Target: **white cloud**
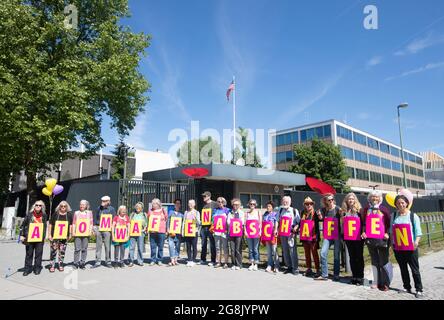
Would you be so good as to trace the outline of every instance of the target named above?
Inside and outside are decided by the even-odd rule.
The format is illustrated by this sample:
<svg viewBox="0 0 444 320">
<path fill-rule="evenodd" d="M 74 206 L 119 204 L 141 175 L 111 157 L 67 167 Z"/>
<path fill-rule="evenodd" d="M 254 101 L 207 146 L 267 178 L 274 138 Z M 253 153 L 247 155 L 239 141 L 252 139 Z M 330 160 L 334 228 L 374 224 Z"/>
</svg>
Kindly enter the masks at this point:
<svg viewBox="0 0 444 320">
<path fill-rule="evenodd" d="M 411 54 L 415 54 L 425 49 L 439 44 L 444 43 L 444 35 L 435 35 L 431 32 L 424 37 L 425 38 L 420 38 L 416 39 L 411 42 L 403 49 L 399 50 L 394 53 L 395 54 L 393 55 L 400 56 Z"/>
<path fill-rule="evenodd" d="M 385 81 L 389 81 L 395 79 L 405 77 L 414 74 L 421 73 L 427 71 L 444 67 L 444 61 L 436 63 L 430 63 L 425 66 L 405 72 L 401 74 L 396 76 L 392 76 L 385 79 Z"/>
<path fill-rule="evenodd" d="M 376 56 L 372 58 L 368 61 L 367 60 L 367 64 L 366 64 L 368 68 L 375 66 L 381 63 L 382 63 L 382 57 L 380 56 Z"/>
</svg>

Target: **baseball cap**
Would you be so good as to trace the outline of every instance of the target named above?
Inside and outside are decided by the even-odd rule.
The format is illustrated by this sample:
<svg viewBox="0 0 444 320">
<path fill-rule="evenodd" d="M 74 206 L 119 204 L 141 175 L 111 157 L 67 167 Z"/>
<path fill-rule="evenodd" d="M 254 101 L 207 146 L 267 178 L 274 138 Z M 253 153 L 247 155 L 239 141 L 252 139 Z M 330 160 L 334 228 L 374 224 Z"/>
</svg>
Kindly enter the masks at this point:
<svg viewBox="0 0 444 320">
<path fill-rule="evenodd" d="M 202 193 L 202 196 L 207 196 L 211 198 L 211 193 L 208 191 L 204 191 L 206 192 Z"/>
<path fill-rule="evenodd" d="M 108 196 L 103 196 L 101 199 L 101 201 L 109 201 L 112 199 Z"/>
</svg>

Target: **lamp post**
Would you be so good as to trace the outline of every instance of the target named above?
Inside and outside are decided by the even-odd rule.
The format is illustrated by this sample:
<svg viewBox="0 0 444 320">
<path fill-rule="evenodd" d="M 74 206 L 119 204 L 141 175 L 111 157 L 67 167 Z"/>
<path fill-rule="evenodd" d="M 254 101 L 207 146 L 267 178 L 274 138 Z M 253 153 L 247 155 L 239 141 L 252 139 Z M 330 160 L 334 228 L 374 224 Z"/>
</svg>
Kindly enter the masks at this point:
<svg viewBox="0 0 444 320">
<path fill-rule="evenodd" d="M 403 187 L 406 188 L 407 188 L 407 184 L 405 168 L 405 164 L 404 153 L 403 144 L 401 127 L 400 114 L 400 109 L 402 108 L 406 108 L 408 107 L 408 103 L 403 103 L 397 106 L 398 121 L 399 129 L 400 140 L 401 154 L 402 163 L 403 181 Z"/>
</svg>

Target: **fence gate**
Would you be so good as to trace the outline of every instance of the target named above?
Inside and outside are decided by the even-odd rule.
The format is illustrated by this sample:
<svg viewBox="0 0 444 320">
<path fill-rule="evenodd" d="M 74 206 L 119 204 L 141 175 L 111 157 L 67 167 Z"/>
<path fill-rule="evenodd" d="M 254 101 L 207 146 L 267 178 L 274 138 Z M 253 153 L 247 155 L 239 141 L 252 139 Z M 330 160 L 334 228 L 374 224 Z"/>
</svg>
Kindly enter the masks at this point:
<svg viewBox="0 0 444 320">
<path fill-rule="evenodd" d="M 189 199 L 195 199 L 195 188 L 193 180 L 187 183 L 177 183 L 159 182 L 140 180 L 119 180 L 119 205 L 126 205 L 130 212 L 137 202 L 143 202 L 146 211 L 149 207 L 149 203 L 155 198 L 159 198 L 162 203 L 173 203 L 177 198 L 182 200 L 182 208 L 185 209 Z"/>
</svg>

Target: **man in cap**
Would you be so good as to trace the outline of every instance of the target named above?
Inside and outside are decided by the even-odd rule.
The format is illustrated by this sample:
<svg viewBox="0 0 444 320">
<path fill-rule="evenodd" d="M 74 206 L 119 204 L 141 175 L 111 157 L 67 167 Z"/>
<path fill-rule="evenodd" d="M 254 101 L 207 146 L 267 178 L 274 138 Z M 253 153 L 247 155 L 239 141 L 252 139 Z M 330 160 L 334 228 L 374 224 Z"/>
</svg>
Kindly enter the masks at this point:
<svg viewBox="0 0 444 320">
<path fill-rule="evenodd" d="M 112 199 L 106 195 L 101 198 L 101 204 L 96 211 L 93 216 L 94 230 L 96 238 L 96 262 L 92 268 L 100 267 L 101 263 L 102 243 L 105 247 L 105 255 L 106 267 L 111 268 L 111 231 L 100 231 L 99 224 L 100 226 L 101 216 L 105 214 L 111 214 L 113 219 L 116 215 L 116 211 L 110 204 Z"/>
<path fill-rule="evenodd" d="M 210 225 L 205 226 L 203 224 L 200 231 L 202 244 L 201 255 L 201 260 L 200 264 L 206 264 L 207 248 L 208 237 L 210 241 L 211 262 L 207 266 L 213 266 L 216 261 L 216 246 L 215 239 L 213 235 L 210 231 Z M 210 222 L 212 218 L 213 212 L 218 206 L 216 202 L 211 200 L 211 194 L 209 191 L 205 191 L 202 195 L 204 204 L 203 209 L 211 209 Z M 201 216 L 201 221 L 203 221 L 202 218 Z"/>
</svg>

